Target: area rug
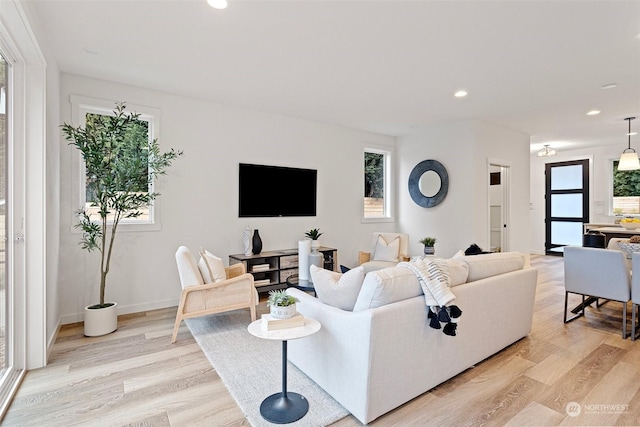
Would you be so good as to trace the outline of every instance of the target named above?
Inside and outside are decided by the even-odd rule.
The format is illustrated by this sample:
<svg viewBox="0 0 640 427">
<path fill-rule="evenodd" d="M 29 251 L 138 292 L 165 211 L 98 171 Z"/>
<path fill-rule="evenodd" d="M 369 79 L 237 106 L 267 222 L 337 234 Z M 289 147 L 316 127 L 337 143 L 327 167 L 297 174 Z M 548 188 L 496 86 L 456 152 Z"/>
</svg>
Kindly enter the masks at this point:
<svg viewBox="0 0 640 427">
<path fill-rule="evenodd" d="M 272 426 L 276 425 L 264 420 L 260 414 L 259 409 L 261 402 L 270 395 L 282 391 L 282 345 L 280 341 L 274 341 L 257 338 L 250 334 L 247 329 L 250 319 L 248 311 L 243 310 L 185 320 L 188 327 L 203 351 L 252 426 Z M 337 402 L 296 367 L 288 361 L 287 380 L 287 391 L 299 393 L 306 397 L 309 403 L 309 412 L 300 420 L 287 426 L 326 426 L 346 416 L 348 412 Z"/>
</svg>

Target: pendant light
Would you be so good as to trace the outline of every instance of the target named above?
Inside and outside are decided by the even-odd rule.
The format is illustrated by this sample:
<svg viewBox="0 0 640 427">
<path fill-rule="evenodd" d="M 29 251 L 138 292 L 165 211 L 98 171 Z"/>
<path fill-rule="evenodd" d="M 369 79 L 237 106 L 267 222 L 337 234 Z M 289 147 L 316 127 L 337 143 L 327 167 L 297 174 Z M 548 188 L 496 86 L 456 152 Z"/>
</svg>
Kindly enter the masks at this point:
<svg viewBox="0 0 640 427">
<path fill-rule="evenodd" d="M 640 162 L 637 154 L 635 150 L 630 147 L 631 135 L 631 120 L 635 120 L 635 117 L 629 117 L 624 119 L 628 121 L 628 148 L 624 150 L 620 158 L 618 165 L 618 170 L 627 171 L 632 170 L 636 170 L 640 169 Z"/>
<path fill-rule="evenodd" d="M 551 148 L 549 144 L 545 144 L 543 148 L 537 153 L 537 157 L 549 157 L 554 156 L 558 153 L 552 148 Z"/>
</svg>

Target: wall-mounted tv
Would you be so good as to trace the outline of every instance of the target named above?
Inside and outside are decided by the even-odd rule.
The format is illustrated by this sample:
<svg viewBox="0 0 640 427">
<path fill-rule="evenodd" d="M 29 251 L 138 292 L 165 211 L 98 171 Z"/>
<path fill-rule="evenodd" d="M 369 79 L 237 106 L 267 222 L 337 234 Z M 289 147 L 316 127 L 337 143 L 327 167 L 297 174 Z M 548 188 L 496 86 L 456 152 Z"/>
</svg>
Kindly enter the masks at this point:
<svg viewBox="0 0 640 427">
<path fill-rule="evenodd" d="M 277 217 L 316 216 L 317 170 L 275 166 L 239 163 L 239 217 Z"/>
</svg>

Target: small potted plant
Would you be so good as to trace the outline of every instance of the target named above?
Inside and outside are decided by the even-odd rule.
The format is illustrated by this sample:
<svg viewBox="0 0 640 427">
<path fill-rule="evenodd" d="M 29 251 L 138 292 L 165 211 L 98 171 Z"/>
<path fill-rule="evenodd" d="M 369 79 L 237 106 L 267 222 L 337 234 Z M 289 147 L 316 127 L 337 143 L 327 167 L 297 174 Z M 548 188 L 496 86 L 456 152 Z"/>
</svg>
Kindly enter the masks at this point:
<svg viewBox="0 0 640 427">
<path fill-rule="evenodd" d="M 426 237 L 418 241 L 424 245 L 424 254 L 427 255 L 432 255 L 435 253 L 434 246 L 437 240 L 435 237 Z"/>
<path fill-rule="evenodd" d="M 312 240 L 311 245 L 312 247 L 316 247 L 316 248 L 320 246 L 318 241 L 319 237 L 324 233 L 319 232 L 319 228 L 315 228 L 317 229 L 312 229 L 306 232 L 305 231 L 305 236 L 311 239 Z"/>
<path fill-rule="evenodd" d="M 296 313 L 296 303 L 300 301 L 296 298 L 286 293 L 286 290 L 283 289 L 279 290 L 274 290 L 269 292 L 269 296 L 266 304 L 270 307 L 270 314 L 273 318 L 284 319 L 292 318 Z"/>
</svg>

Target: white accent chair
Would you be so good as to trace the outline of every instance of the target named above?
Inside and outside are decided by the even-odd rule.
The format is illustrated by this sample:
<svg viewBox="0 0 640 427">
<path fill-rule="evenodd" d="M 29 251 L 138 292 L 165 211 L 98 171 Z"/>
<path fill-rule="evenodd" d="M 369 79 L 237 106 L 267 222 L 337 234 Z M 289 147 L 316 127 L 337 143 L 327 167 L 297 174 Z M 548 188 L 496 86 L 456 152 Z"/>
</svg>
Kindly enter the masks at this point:
<svg viewBox="0 0 640 427">
<path fill-rule="evenodd" d="M 211 314 L 246 308 L 250 309 L 252 322 L 256 320 L 256 306 L 259 301 L 257 292 L 255 288 L 253 275 L 246 273 L 244 264 L 240 263 L 225 268 L 227 279 L 213 283 L 205 283 L 198 267 L 196 260 L 190 250 L 184 246 L 180 246 L 175 255 L 182 288 L 182 291 L 171 342 L 175 343 L 179 327 L 182 320 Z"/>
<path fill-rule="evenodd" d="M 565 286 L 564 319 L 565 324 L 585 315 L 585 297 L 587 296 L 597 299 L 601 298 L 614 301 L 618 301 L 623 304 L 622 325 L 622 336 L 624 340 L 628 335 L 626 323 L 627 311 L 627 304 L 631 299 L 631 283 L 630 272 L 624 254 L 620 251 L 597 248 L 568 246 L 564 250 L 564 282 Z M 571 293 L 582 295 L 582 302 L 580 312 L 571 318 L 567 319 L 568 294 Z"/>
<path fill-rule="evenodd" d="M 638 317 L 637 318 L 638 311 L 640 304 L 640 273 L 632 275 L 632 285 L 631 289 L 632 309 L 632 325 L 631 340 L 635 341 L 637 337 L 637 332 L 636 332 Z M 632 264 L 636 272 L 640 272 L 640 253 L 632 253 Z"/>
<path fill-rule="evenodd" d="M 359 251 L 358 256 L 358 265 L 364 265 L 365 272 L 382 268 L 395 266 L 399 262 L 410 260 L 409 253 L 409 235 L 404 233 L 382 232 L 373 232 L 372 237 L 371 244 L 369 252 Z M 380 249 L 379 238 L 382 238 L 387 245 L 392 244 L 397 237 L 399 240 L 397 258 L 388 258 L 388 252 L 382 254 Z"/>
</svg>

